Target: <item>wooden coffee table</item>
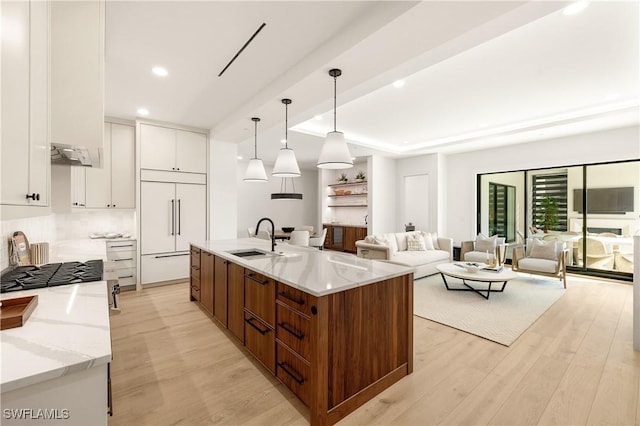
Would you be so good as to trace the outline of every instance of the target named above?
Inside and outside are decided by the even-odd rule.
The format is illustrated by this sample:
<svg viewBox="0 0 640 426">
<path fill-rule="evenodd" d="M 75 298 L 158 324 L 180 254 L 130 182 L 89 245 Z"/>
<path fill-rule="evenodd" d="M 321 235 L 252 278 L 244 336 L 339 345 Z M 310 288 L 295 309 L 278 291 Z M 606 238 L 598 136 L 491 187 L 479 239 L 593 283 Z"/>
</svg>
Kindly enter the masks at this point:
<svg viewBox="0 0 640 426">
<path fill-rule="evenodd" d="M 444 263 L 436 266 L 443 279 L 446 289 L 450 291 L 472 291 L 478 294 L 488 300 L 491 292 L 503 292 L 508 281 L 519 277 L 516 273 L 509 269 L 504 269 L 500 272 L 478 270 L 477 272 L 469 272 L 462 266 L 464 262 Z M 450 288 L 445 276 L 457 278 L 461 280 L 465 288 Z M 488 284 L 487 288 L 478 288 L 468 283 L 484 283 Z M 500 283 L 501 281 L 502 285 L 500 289 L 492 289 L 492 283 Z"/>
</svg>

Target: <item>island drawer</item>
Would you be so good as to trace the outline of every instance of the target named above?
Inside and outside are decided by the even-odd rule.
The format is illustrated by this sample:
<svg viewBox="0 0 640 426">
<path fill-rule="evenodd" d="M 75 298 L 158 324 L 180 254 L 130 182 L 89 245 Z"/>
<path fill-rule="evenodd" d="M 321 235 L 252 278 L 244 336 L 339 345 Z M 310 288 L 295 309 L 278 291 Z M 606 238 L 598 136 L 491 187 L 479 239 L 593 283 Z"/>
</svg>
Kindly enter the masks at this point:
<svg viewBox="0 0 640 426">
<path fill-rule="evenodd" d="M 275 294 L 276 284 L 274 280 L 263 275 L 245 268 L 244 283 L 244 307 L 265 322 L 273 329 L 275 326 Z"/>
<path fill-rule="evenodd" d="M 303 403 L 309 406 L 310 388 L 310 365 L 285 346 L 278 342 L 277 347 L 277 352 L 276 375 L 280 381 L 286 385 Z"/>
<path fill-rule="evenodd" d="M 277 300 L 309 316 L 316 314 L 314 312 L 317 298 L 305 292 L 282 283 L 278 282 L 277 291 Z"/>
<path fill-rule="evenodd" d="M 276 315 L 277 321 L 276 334 L 276 338 L 285 344 L 305 359 L 309 361 L 310 353 L 310 319 L 300 314 L 278 301 L 276 304 Z"/>
<path fill-rule="evenodd" d="M 196 279 L 192 279 L 190 285 L 190 295 L 193 300 L 200 301 L 200 281 Z"/>
<path fill-rule="evenodd" d="M 273 329 L 258 318 L 250 313 L 245 311 L 245 345 L 250 352 L 269 370 L 275 374 L 275 338 Z"/>
<path fill-rule="evenodd" d="M 190 256 L 190 262 L 192 267 L 194 266 L 199 268 L 200 266 L 200 258 L 201 250 L 192 246 L 191 245 Z"/>
</svg>

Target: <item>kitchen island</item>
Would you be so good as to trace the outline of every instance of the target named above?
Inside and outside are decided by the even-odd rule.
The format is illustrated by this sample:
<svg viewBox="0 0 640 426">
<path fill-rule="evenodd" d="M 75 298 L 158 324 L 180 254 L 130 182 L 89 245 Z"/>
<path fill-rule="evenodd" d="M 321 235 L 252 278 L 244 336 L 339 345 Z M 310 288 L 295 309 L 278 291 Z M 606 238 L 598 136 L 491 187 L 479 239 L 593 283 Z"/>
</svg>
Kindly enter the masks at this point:
<svg viewBox="0 0 640 426">
<path fill-rule="evenodd" d="M 0 331 L 0 380 L 2 424 L 107 425 L 107 370 L 111 357 L 111 348 L 107 283 L 103 281 L 5 293 L 0 295 L 1 300 L 34 295 L 38 295 L 38 304 L 23 326 Z"/>
<path fill-rule="evenodd" d="M 269 371 L 273 374 L 309 407 L 311 425 L 326 425 L 335 423 L 413 370 L 413 268 L 358 258 L 352 255 L 281 244 L 271 253 L 271 242 L 254 238 L 191 243 L 191 281 L 189 297 L 233 336 Z"/>
</svg>

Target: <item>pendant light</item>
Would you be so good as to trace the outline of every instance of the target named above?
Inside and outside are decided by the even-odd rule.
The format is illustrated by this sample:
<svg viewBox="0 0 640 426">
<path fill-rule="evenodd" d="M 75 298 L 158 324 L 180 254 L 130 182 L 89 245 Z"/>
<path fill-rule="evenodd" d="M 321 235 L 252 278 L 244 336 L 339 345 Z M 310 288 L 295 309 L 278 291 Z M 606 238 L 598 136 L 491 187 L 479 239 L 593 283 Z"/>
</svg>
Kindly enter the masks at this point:
<svg viewBox="0 0 640 426">
<path fill-rule="evenodd" d="M 254 153 L 254 158 L 250 159 L 247 169 L 245 174 L 244 181 L 251 182 L 264 182 L 269 181 L 267 177 L 262 160 L 257 157 L 257 124 L 260 120 L 260 118 L 254 117 L 250 120 L 254 121 L 255 125 Z"/>
<path fill-rule="evenodd" d="M 280 192 L 271 194 L 271 200 L 303 200 L 303 194 L 295 192 L 295 186 L 293 178 L 282 178 Z M 287 191 L 287 180 L 291 180 L 291 191 Z"/>
<path fill-rule="evenodd" d="M 285 147 L 281 148 L 278 154 L 272 173 L 273 176 L 285 178 L 299 177 L 301 173 L 298 165 L 294 151 L 288 147 L 288 105 L 292 103 L 291 99 L 284 99 L 280 100 L 285 106 Z"/>
<path fill-rule="evenodd" d="M 343 169 L 353 167 L 353 161 L 344 137 L 344 133 L 336 131 L 336 103 L 337 93 L 336 89 L 337 81 L 337 77 L 341 75 L 341 69 L 331 69 L 328 74 L 334 78 L 334 130 L 328 133 L 321 150 L 317 165 L 318 168 L 331 169 Z"/>
</svg>

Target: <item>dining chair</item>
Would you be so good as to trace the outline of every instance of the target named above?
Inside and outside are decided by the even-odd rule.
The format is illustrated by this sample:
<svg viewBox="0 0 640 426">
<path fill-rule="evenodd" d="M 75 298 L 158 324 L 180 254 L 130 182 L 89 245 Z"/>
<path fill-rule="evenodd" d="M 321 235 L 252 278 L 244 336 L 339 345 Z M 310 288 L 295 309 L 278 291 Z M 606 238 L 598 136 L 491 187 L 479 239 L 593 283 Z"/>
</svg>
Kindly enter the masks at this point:
<svg viewBox="0 0 640 426">
<path fill-rule="evenodd" d="M 318 237 L 313 237 L 309 239 L 309 246 L 323 250 L 323 248 L 327 233 L 327 228 L 323 228 L 323 230 L 320 236 Z"/>
<path fill-rule="evenodd" d="M 302 226 L 298 229 L 304 231 L 308 231 L 310 236 L 314 231 L 314 227 L 312 226 Z"/>
<path fill-rule="evenodd" d="M 293 230 L 291 234 L 289 241 L 289 245 L 305 246 L 309 246 L 310 239 L 309 236 L 309 231 L 303 230 Z"/>
</svg>

